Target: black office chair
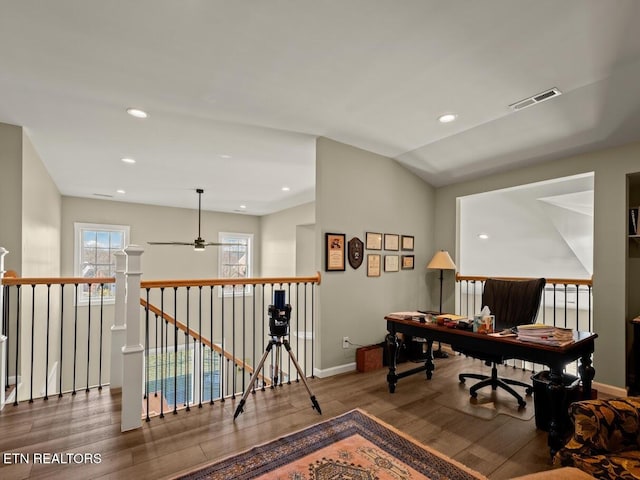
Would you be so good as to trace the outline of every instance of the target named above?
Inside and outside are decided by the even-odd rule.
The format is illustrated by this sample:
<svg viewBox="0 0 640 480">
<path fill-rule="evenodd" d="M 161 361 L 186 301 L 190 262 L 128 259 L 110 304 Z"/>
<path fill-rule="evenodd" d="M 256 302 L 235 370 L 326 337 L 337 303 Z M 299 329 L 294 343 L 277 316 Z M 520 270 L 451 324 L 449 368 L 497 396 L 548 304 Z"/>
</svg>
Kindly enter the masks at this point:
<svg viewBox="0 0 640 480">
<path fill-rule="evenodd" d="M 533 323 L 537 316 L 543 290 L 547 280 L 543 278 L 532 280 L 509 280 L 487 279 L 485 283 L 482 298 L 482 305 L 489 307 L 491 314 L 495 316 L 495 330 L 499 331 L 520 325 Z M 460 382 L 464 383 L 466 378 L 472 378 L 482 380 L 472 386 L 469 391 L 472 397 L 477 397 L 477 390 L 490 384 L 493 390 L 499 387 L 507 391 L 517 399 L 520 409 L 527 404 L 511 385 L 526 387 L 526 394 L 530 396 L 533 386 L 526 383 L 506 378 L 500 378 L 497 374 L 497 365 L 508 359 L 501 355 L 490 355 L 483 353 L 459 350 L 452 346 L 456 350 L 466 355 L 484 360 L 487 365 L 492 365 L 491 376 L 472 373 L 463 373 L 459 375 Z"/>
</svg>

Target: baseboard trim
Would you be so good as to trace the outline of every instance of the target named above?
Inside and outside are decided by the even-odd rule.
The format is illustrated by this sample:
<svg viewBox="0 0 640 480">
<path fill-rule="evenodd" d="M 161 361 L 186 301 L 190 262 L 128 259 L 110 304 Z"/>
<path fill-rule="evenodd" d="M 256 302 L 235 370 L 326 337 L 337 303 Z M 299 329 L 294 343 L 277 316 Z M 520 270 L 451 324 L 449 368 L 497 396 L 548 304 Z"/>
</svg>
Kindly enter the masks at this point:
<svg viewBox="0 0 640 480">
<path fill-rule="evenodd" d="M 325 369 L 321 369 L 315 368 L 313 373 L 320 378 L 325 378 L 340 374 L 345 373 L 351 372 L 356 370 L 356 362 L 351 363 Z"/>
<path fill-rule="evenodd" d="M 597 382 L 593 382 L 591 386 L 599 392 L 616 397 L 624 397 L 628 395 L 626 388 L 617 387 L 610 385 L 602 383 Z"/>
</svg>

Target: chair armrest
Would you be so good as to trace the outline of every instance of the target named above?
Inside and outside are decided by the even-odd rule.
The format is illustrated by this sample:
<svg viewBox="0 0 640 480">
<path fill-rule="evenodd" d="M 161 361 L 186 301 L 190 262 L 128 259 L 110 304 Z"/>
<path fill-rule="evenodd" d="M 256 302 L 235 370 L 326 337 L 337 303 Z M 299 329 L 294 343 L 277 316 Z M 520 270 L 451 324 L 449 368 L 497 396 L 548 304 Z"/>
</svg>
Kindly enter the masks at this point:
<svg viewBox="0 0 640 480">
<path fill-rule="evenodd" d="M 569 408 L 569 415 L 574 424 L 574 433 L 572 437 L 564 448 L 570 452 L 585 455 L 591 455 L 603 453 L 613 453 L 631 449 L 637 449 L 639 445 L 640 417 L 640 397 L 625 397 L 606 400 L 586 400 L 573 403 Z"/>
</svg>

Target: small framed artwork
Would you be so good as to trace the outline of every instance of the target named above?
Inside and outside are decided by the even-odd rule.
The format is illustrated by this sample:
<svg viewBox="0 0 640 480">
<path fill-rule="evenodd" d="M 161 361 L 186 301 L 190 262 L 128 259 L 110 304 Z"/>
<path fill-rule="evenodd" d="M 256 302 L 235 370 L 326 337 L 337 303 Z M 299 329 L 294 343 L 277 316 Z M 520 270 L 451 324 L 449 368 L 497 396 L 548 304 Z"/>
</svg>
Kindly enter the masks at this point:
<svg viewBox="0 0 640 480">
<path fill-rule="evenodd" d="M 384 271 L 387 272 L 395 272 L 399 271 L 399 256 L 397 255 L 385 255 L 384 262 Z"/>
<path fill-rule="evenodd" d="M 381 254 L 367 254 L 367 277 L 379 277 L 381 274 Z"/>
<path fill-rule="evenodd" d="M 382 250 L 382 233 L 366 232 L 365 244 L 365 248 L 369 250 Z"/>
<path fill-rule="evenodd" d="M 396 234 L 384 234 L 384 248 L 385 250 L 394 251 L 398 251 L 399 249 L 399 244 L 400 236 Z"/>
<path fill-rule="evenodd" d="M 345 271 L 345 234 L 331 233 L 326 233 L 325 238 L 325 252 L 326 256 L 325 261 L 325 271 Z"/>
<path fill-rule="evenodd" d="M 402 235 L 401 238 L 401 249 L 405 251 L 413 251 L 414 249 L 414 236 Z"/>
<path fill-rule="evenodd" d="M 401 269 L 405 270 L 410 269 L 414 269 L 414 255 L 402 255 L 401 259 L 402 265 Z"/>
</svg>

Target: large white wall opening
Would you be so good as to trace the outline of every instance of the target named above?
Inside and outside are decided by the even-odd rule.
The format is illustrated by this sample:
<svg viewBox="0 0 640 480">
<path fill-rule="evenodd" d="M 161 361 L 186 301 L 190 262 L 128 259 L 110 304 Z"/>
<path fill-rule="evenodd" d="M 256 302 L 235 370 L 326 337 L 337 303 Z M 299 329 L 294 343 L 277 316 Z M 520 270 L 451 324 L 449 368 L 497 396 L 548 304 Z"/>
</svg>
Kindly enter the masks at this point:
<svg viewBox="0 0 640 480">
<path fill-rule="evenodd" d="M 591 278 L 593 271 L 593 214 L 594 172 L 582 174 L 458 198 L 458 271 L 464 275 L 563 278 Z"/>
</svg>

